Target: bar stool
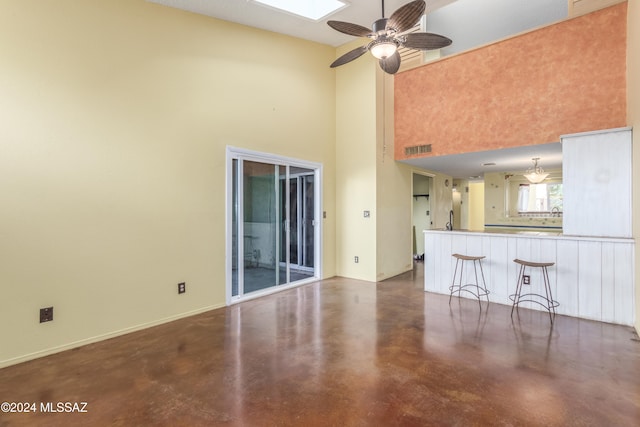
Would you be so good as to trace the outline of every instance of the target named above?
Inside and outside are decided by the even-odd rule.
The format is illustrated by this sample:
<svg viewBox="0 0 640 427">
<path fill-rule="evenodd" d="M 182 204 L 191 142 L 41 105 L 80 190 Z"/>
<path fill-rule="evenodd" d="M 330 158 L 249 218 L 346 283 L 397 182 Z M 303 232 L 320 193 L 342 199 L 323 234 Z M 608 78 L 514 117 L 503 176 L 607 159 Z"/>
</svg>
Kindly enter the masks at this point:
<svg viewBox="0 0 640 427">
<path fill-rule="evenodd" d="M 468 256 L 455 253 L 452 257 L 456 258 L 456 264 L 452 281 L 452 285 L 449 287 L 450 293 L 449 304 L 454 293 L 457 292 L 459 298 L 462 291 L 468 292 L 477 298 L 481 307 L 481 297 L 484 295 L 489 303 L 488 293 L 489 295 L 489 290 L 487 289 L 481 261 L 486 256 Z M 473 261 L 473 265 L 475 276 L 475 283 L 462 284 L 465 261 Z M 478 265 L 480 269 L 482 280 L 482 287 L 480 284 L 478 278 Z M 455 283 L 459 264 L 460 268 L 458 284 Z"/>
<path fill-rule="evenodd" d="M 547 268 L 552 266 L 556 263 L 550 262 L 536 262 L 526 261 L 514 258 L 514 262 L 520 265 L 520 269 L 515 293 L 509 296 L 513 303 L 511 313 L 511 317 L 515 308 L 519 308 L 519 304 L 523 302 L 530 302 L 535 303 L 541 306 L 549 312 L 550 319 L 552 324 L 556 313 L 555 308 L 559 306 L 559 302 L 554 300 L 552 296 Z M 535 268 L 541 268 L 544 283 L 545 295 L 533 293 L 522 293 L 522 285 L 529 285 L 530 278 L 524 274 L 526 267 Z"/>
</svg>

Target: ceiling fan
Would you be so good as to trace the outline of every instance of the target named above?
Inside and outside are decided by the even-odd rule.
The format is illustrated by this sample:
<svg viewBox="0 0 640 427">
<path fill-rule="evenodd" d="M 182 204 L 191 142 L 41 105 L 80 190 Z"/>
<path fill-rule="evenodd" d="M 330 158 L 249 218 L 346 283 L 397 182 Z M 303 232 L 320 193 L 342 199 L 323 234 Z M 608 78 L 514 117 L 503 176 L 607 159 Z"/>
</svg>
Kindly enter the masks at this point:
<svg viewBox="0 0 640 427">
<path fill-rule="evenodd" d="M 401 60 L 398 48 L 406 48 L 420 50 L 427 50 L 443 48 L 451 44 L 452 40 L 440 35 L 424 32 L 410 33 L 409 31 L 416 25 L 426 8 L 425 0 L 415 0 L 399 8 L 388 18 L 384 18 L 384 0 L 382 0 L 382 18 L 374 22 L 371 30 L 363 26 L 351 23 L 331 20 L 327 22 L 330 27 L 342 33 L 359 37 L 366 37 L 372 39 L 368 44 L 349 51 L 334 61 L 329 67 L 334 68 L 352 61 L 358 58 L 368 51 L 379 60 L 380 67 L 387 73 L 394 74 L 399 70 Z"/>
</svg>

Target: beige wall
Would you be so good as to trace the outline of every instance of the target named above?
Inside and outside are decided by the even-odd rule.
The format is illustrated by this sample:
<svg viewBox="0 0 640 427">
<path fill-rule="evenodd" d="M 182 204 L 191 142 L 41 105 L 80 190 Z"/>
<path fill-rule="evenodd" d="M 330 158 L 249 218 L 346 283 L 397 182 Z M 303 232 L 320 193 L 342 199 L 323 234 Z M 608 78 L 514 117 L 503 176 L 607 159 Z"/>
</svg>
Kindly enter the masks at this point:
<svg viewBox="0 0 640 427">
<path fill-rule="evenodd" d="M 640 148 L 640 103 L 640 5 L 640 0 L 628 0 L 628 15 L 627 30 L 628 34 L 627 45 L 627 76 L 628 124 L 634 127 L 633 138 L 633 144 L 635 148 L 633 152 L 633 167 L 634 171 L 633 184 L 633 235 L 636 240 L 636 247 L 635 252 L 636 260 L 635 267 L 636 275 L 635 279 L 636 283 L 636 331 L 640 331 L 640 317 L 637 313 L 640 309 L 640 197 Z"/>
<path fill-rule="evenodd" d="M 336 261 L 338 275 L 370 281 L 380 281 L 412 269 L 412 173 L 424 171 L 393 161 L 393 78 L 381 72 L 376 61 L 368 54 L 336 69 L 336 183 L 337 246 Z M 445 216 L 438 214 L 444 204 L 450 210 L 451 202 L 451 191 L 443 192 L 444 175 L 434 174 L 434 187 L 439 195 L 434 196 L 434 222 L 443 220 Z M 362 44 L 360 39 L 337 49 L 336 57 Z M 364 217 L 364 210 L 370 211 L 370 218 Z M 355 264 L 354 256 L 359 257 L 359 262 Z"/>
<path fill-rule="evenodd" d="M 376 63 L 377 109 L 377 141 L 376 146 L 377 182 L 376 195 L 378 218 L 376 225 L 377 245 L 376 280 L 383 280 L 412 269 L 413 265 L 412 234 L 412 198 L 413 175 L 412 168 L 406 165 L 398 163 L 393 160 L 393 114 L 394 107 L 393 98 L 394 91 L 393 84 L 394 80 L 393 76 L 384 73 Z"/>
<path fill-rule="evenodd" d="M 485 220 L 485 184 L 482 182 L 469 182 L 469 230 L 479 231 L 484 230 Z"/>
<path fill-rule="evenodd" d="M 0 117 L 4 118 L 0 131 L 0 282 L 2 289 L 0 312 L 0 367 L 59 350 L 223 305 L 225 301 L 225 147 L 229 145 L 322 163 L 324 167 L 323 208 L 327 213 L 323 238 L 324 276 L 335 276 L 335 116 L 335 72 L 328 67 L 335 54 L 334 48 L 228 23 L 137 0 L 56 1 L 0 0 Z M 43 324 L 38 323 L 38 309 L 54 305 L 55 321 Z M 186 280 L 188 293 L 177 296 L 176 283 Z"/>
<path fill-rule="evenodd" d="M 370 281 L 376 281 L 376 224 L 378 217 L 376 206 L 376 149 L 377 137 L 376 76 L 375 63 L 370 55 L 365 55 L 359 59 L 336 69 L 336 201 L 337 235 L 336 267 L 338 275 Z M 361 39 L 337 49 L 336 57 L 362 44 Z M 370 217 L 364 218 L 364 211 L 370 211 Z M 356 256 L 360 259 L 358 263 L 353 260 Z"/>
</svg>

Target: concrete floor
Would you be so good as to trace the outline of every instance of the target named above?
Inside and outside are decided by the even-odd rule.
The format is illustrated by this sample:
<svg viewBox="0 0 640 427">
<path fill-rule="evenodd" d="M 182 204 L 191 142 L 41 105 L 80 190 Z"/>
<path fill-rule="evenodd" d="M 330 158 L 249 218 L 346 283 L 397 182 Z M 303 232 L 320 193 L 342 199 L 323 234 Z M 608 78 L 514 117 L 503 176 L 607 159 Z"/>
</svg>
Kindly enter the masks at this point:
<svg viewBox="0 0 640 427">
<path fill-rule="evenodd" d="M 138 426 L 148 425 L 319 426 L 496 426 L 542 425 L 547 426 L 640 426 L 640 341 L 632 328 L 558 316 L 552 329 L 546 313 L 520 309 L 520 318 L 510 319 L 510 307 L 484 303 L 480 312 L 477 301 L 454 298 L 450 307 L 446 296 L 422 292 L 422 278 L 418 270 L 378 284 L 338 278 L 331 279 L 0 370 L 0 401 L 36 403 L 37 413 L 0 413 L 0 426 L 113 425 Z M 60 402 L 87 403 L 83 413 L 41 413 L 41 404 Z"/>
</svg>

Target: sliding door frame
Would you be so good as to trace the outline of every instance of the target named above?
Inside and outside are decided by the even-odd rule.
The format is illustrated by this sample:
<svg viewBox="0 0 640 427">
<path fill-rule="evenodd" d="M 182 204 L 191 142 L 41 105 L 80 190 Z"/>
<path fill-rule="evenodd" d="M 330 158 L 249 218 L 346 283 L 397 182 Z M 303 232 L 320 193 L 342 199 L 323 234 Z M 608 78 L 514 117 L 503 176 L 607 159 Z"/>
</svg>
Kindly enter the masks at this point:
<svg viewBox="0 0 640 427">
<path fill-rule="evenodd" d="M 322 277 L 322 164 L 283 156 L 249 150 L 231 146 L 226 147 L 226 181 L 225 238 L 226 242 L 225 259 L 226 304 L 228 305 L 266 295 L 295 287 L 318 280 Z M 314 171 L 315 190 L 314 195 L 314 273 L 312 277 L 294 282 L 281 285 L 277 285 L 245 295 L 243 291 L 243 283 L 244 279 L 242 269 L 239 264 L 244 263 L 244 239 L 238 238 L 236 252 L 238 267 L 238 296 L 232 296 L 233 262 L 234 255 L 233 238 L 233 217 L 234 213 L 233 192 L 233 160 L 238 160 L 237 174 L 242 175 L 242 161 L 251 161 L 282 166 L 295 167 L 310 169 Z M 242 219 L 238 217 L 238 227 L 242 232 Z M 243 193 L 240 178 L 238 192 Z"/>
<path fill-rule="evenodd" d="M 308 226 L 306 223 L 307 201 L 306 196 L 306 177 L 310 176 L 314 176 L 314 196 L 315 194 L 315 172 L 303 173 L 298 172 L 289 175 L 288 181 L 284 180 L 286 187 L 286 182 L 290 183 L 294 178 L 296 181 L 296 202 L 297 206 L 296 225 L 296 232 L 297 236 L 296 243 L 297 264 L 292 264 L 290 255 L 288 259 L 290 264 L 301 270 L 312 271 L 316 267 L 307 267 L 305 264 L 308 258 L 305 242 L 306 230 Z M 292 208 L 290 198 L 291 190 L 286 195 L 287 199 L 286 204 L 288 208 Z M 315 199 L 314 201 L 314 222 L 313 226 L 315 231 L 315 225 L 318 220 L 315 210 Z M 287 240 L 287 247 L 291 247 L 291 242 Z M 291 216 L 289 213 L 289 220 L 291 220 Z M 283 260 L 279 262 L 283 265 Z M 316 257 L 314 252 L 313 258 Z"/>
</svg>

